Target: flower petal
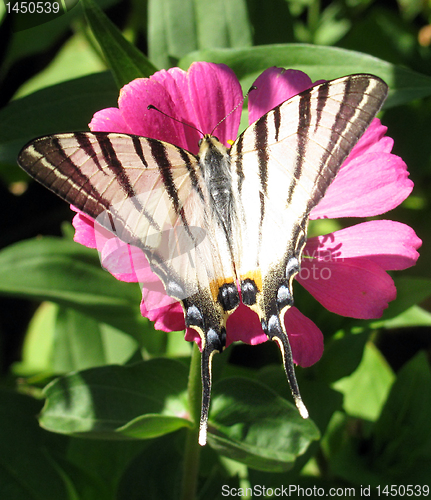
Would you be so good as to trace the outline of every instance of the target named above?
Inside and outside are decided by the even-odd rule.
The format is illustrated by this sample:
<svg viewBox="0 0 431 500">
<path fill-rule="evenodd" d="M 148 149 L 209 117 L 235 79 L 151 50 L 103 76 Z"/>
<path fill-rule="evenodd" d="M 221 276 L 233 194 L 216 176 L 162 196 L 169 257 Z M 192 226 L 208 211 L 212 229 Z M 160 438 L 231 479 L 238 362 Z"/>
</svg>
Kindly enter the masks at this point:
<svg viewBox="0 0 431 500">
<path fill-rule="evenodd" d="M 94 220 L 87 216 L 76 208 L 71 205 L 70 208 L 78 213 L 73 217 L 72 224 L 75 229 L 74 241 L 79 243 L 90 248 L 97 248 L 97 246 L 94 229 Z"/>
<path fill-rule="evenodd" d="M 252 345 L 256 345 L 267 341 L 268 337 L 263 331 L 258 315 L 248 307 L 242 303 L 240 304 L 233 314 L 228 318 L 226 328 L 226 347 L 232 343 L 232 342 L 239 341 Z"/>
<path fill-rule="evenodd" d="M 369 260 L 374 262 L 385 270 L 401 270 L 415 265 L 419 256 L 417 249 L 421 246 L 422 242 L 416 235 L 413 229 L 406 225 L 398 222 L 387 220 L 375 220 L 362 223 L 325 235 L 309 239 L 304 250 L 304 256 L 318 258 L 324 261 L 340 261 L 354 257 L 365 257 Z"/>
<path fill-rule="evenodd" d="M 312 81 L 306 74 L 298 70 L 286 69 L 275 67 L 271 67 L 263 72 L 252 85 L 257 88 L 249 93 L 249 124 L 253 123 L 270 110 L 288 99 L 313 85 Z"/>
<path fill-rule="evenodd" d="M 127 134 L 133 133 L 131 129 L 118 108 L 106 108 L 95 113 L 89 125 L 90 130 L 94 132 L 106 132 L 129 133 Z"/>
<path fill-rule="evenodd" d="M 355 158 L 343 166 L 340 170 L 323 198 L 310 214 L 310 219 L 349 217 L 364 217 L 378 215 L 394 208 L 407 198 L 413 188 L 413 182 L 408 179 L 408 173 L 406 165 L 400 157 L 386 153 L 368 153 Z"/>
<path fill-rule="evenodd" d="M 141 315 L 153 321 L 155 329 L 167 332 L 184 330 L 185 326 L 184 319 L 184 314 L 181 306 L 179 302 L 177 302 L 154 309 L 148 310 L 145 300 L 143 300 L 140 307 Z"/>
<path fill-rule="evenodd" d="M 214 132 L 221 142 L 228 146 L 227 140 L 236 140 L 242 110 L 240 104 L 243 98 L 241 86 L 234 72 L 227 65 L 200 62 L 192 64 L 188 71 L 188 78 L 190 98 L 196 120 L 195 124 L 205 135 Z"/>
<path fill-rule="evenodd" d="M 185 336 L 184 337 L 186 341 L 191 342 L 196 342 L 201 352 L 202 350 L 202 342 L 200 337 L 197 331 L 192 328 L 186 328 Z"/>
<path fill-rule="evenodd" d="M 204 133 L 210 133 L 219 122 L 226 118 L 217 128 L 217 135 L 227 146 L 227 139 L 236 139 L 241 115 L 241 108 L 234 109 L 242 99 L 242 91 L 238 80 L 232 70 L 225 65 L 200 62 L 192 64 L 187 73 L 178 68 L 160 71 L 148 78 L 135 79 L 121 89 L 119 100 L 119 108 L 107 108 L 95 114 L 90 124 L 91 131 L 107 131 L 133 134 L 156 139 L 171 143 L 197 154 L 199 149 L 200 130 Z M 150 104 L 164 113 L 152 109 L 147 109 Z M 191 127 L 183 125 L 188 123 Z"/>
<path fill-rule="evenodd" d="M 396 296 L 396 290 L 392 278 L 377 264 L 365 258 L 352 258 L 341 261 L 326 261 L 318 259 L 303 259 L 300 272 L 296 277 L 299 283 L 321 303 L 324 307 L 333 312 L 343 316 L 365 319 L 379 318 L 390 301 L 394 300 Z"/>
<path fill-rule="evenodd" d="M 98 231 L 96 231 L 96 236 L 98 243 L 98 248 L 102 266 L 110 272 L 116 279 L 127 282 L 137 282 L 149 292 L 159 292 L 163 287 L 160 280 L 151 270 L 150 265 L 145 255 L 141 249 L 125 243 L 116 237 L 112 237 L 103 244 Z M 159 304 L 161 299 L 157 298 L 156 304 Z"/>
<path fill-rule="evenodd" d="M 154 74 L 151 78 L 160 83 L 166 89 L 169 94 L 171 99 L 175 106 L 175 113 L 182 122 L 191 126 L 180 126 L 180 130 L 176 130 L 178 137 L 173 143 L 190 151 L 196 154 L 198 151 L 198 145 L 201 134 L 196 128 L 199 129 L 198 120 L 194 112 L 192 102 L 190 97 L 188 80 L 189 74 L 179 68 L 172 68 L 167 71 L 162 70 Z"/>
<path fill-rule="evenodd" d="M 156 139 L 175 144 L 180 147 L 187 149 L 189 145 L 186 138 L 184 125 L 174 119 L 188 121 L 188 111 L 182 102 L 175 103 L 167 88 L 153 77 L 133 80 L 121 90 L 119 101 L 119 107 L 123 117 L 133 134 Z M 148 109 L 149 104 L 155 107 L 162 112 L 153 109 Z M 183 83 L 185 79 L 181 78 L 179 84 Z M 197 152 L 197 141 L 194 150 Z M 174 75 L 179 76 L 178 71 Z"/>
<path fill-rule="evenodd" d="M 301 313 L 296 307 L 291 307 L 286 312 L 284 320 L 292 351 L 293 360 L 297 364 L 303 367 L 307 367 L 312 365 L 320 359 L 323 353 L 324 348 L 323 335 L 319 328 L 308 318 Z"/>
<path fill-rule="evenodd" d="M 369 126 L 351 152 L 345 164 L 362 155 L 368 153 L 376 152 L 389 153 L 392 151 L 393 144 L 394 142 L 392 138 L 386 137 L 387 127 L 382 125 L 380 120 L 375 117 Z"/>
</svg>

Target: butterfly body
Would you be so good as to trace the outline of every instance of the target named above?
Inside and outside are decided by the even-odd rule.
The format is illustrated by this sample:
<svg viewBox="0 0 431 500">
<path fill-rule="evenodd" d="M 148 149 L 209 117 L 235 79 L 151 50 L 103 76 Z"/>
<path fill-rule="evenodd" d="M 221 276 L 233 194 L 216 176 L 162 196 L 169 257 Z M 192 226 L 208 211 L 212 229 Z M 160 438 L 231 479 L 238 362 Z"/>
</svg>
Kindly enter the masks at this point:
<svg viewBox="0 0 431 500">
<path fill-rule="evenodd" d="M 39 138 L 24 147 L 17 161 L 29 174 L 124 241 L 140 248 L 146 256 L 154 273 L 160 278 L 168 295 L 182 303 L 186 326 L 195 329 L 201 338 L 203 395 L 199 443 L 205 444 L 211 387 L 211 361 L 215 352 L 221 352 L 226 344 L 226 322 L 242 302 L 256 313 L 268 338 L 278 343 L 295 402 L 302 416 L 308 416 L 296 383 L 290 346 L 285 325 L 285 313 L 293 304 L 293 279 L 300 269 L 301 257 L 306 241 L 309 213 L 323 196 L 343 163 L 381 106 L 386 96 L 387 88 L 383 81 L 373 75 L 352 75 L 310 88 L 269 111 L 243 132 L 229 149 L 213 136 L 206 135 L 201 139 L 198 157 L 172 144 L 149 138 L 106 132 L 61 134 Z"/>
</svg>

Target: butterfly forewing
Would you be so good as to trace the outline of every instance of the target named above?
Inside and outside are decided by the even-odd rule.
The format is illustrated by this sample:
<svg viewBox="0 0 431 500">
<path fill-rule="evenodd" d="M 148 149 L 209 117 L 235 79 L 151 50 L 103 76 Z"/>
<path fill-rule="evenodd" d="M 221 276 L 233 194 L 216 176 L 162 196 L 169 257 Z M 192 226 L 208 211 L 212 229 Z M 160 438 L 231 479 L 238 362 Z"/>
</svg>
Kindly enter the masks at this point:
<svg viewBox="0 0 431 500">
<path fill-rule="evenodd" d="M 208 217 L 202 208 L 208 205 L 208 193 L 199 173 L 197 157 L 175 146 L 150 139 L 114 133 L 72 133 L 44 137 L 30 143 L 20 154 L 19 163 L 30 175 L 67 201 L 94 219 L 122 240 L 144 250 L 152 266 L 172 295 L 180 299 L 197 292 L 200 288 L 208 288 L 215 277 L 224 274 L 232 275 L 232 264 L 223 259 L 226 250 L 222 248 L 223 240 L 215 241 L 213 226 L 208 226 Z"/>
<path fill-rule="evenodd" d="M 302 237 L 305 223 L 312 208 L 319 202 L 344 161 L 379 109 L 386 95 L 387 87 L 379 78 L 369 75 L 355 75 L 319 85 L 296 96 L 270 111 L 247 129 L 237 140 L 231 148 L 233 182 L 241 208 L 239 247 L 236 252 L 241 275 L 246 274 L 254 265 L 265 271 L 286 256 L 286 252 L 292 245 L 292 237 Z"/>
</svg>

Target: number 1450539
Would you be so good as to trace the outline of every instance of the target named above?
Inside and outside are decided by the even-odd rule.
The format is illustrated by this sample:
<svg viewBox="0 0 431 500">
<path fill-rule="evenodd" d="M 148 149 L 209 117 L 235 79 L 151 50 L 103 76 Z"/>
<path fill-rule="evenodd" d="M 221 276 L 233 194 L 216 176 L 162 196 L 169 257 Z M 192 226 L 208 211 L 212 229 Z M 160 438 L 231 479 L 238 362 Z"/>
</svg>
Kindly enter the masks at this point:
<svg viewBox="0 0 431 500">
<path fill-rule="evenodd" d="M 58 14 L 60 10 L 60 6 L 59 2 L 54 2 L 40 1 L 34 2 L 21 1 L 17 2 L 10 2 L 6 3 L 7 13 L 28 14 L 49 14 L 51 13 Z"/>
<path fill-rule="evenodd" d="M 388 485 L 384 486 L 376 486 L 378 496 L 407 497 L 411 497 L 428 496 L 431 488 L 427 485 Z"/>
</svg>

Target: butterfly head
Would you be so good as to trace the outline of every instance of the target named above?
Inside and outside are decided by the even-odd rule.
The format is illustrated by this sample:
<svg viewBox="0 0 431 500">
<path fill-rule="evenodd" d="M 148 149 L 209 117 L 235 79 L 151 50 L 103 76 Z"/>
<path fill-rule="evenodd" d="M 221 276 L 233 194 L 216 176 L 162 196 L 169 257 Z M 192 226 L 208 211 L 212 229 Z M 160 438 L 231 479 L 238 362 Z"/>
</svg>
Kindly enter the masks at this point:
<svg viewBox="0 0 431 500">
<path fill-rule="evenodd" d="M 227 153 L 227 149 L 225 145 L 221 143 L 217 137 L 210 134 L 205 134 L 199 141 L 199 158 L 205 161 L 205 158 L 212 156 L 216 156 L 220 155 L 224 157 Z"/>
</svg>

